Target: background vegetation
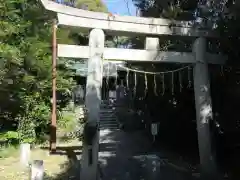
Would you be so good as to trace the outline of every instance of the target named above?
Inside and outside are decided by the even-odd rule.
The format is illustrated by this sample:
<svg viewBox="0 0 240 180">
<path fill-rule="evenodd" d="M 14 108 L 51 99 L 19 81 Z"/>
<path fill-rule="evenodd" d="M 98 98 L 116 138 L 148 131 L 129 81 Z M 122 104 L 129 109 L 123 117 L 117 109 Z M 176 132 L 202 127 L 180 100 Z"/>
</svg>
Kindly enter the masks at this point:
<svg viewBox="0 0 240 180">
<path fill-rule="evenodd" d="M 52 21 L 55 15 L 45 10 L 39 1 L 35 0 L 0 0 L 0 14 L 1 18 L 0 25 L 0 112 L 0 140 L 1 144 L 17 144 L 21 142 L 37 143 L 45 140 L 49 133 L 49 126 L 51 115 L 52 77 L 51 43 L 52 35 Z M 59 65 L 57 72 L 57 88 L 58 110 L 58 122 L 60 126 L 64 127 L 75 118 L 73 115 L 66 115 L 62 113 L 66 107 L 71 98 L 69 92 L 76 83 L 73 79 L 73 72 L 67 69 L 64 65 Z M 58 29 L 58 43 L 77 44 L 87 42 L 87 37 L 67 30 Z M 79 0 L 75 2 L 68 1 L 62 2 L 81 8 L 84 3 L 89 10 L 102 11 L 107 11 L 106 7 L 100 0 Z"/>
</svg>

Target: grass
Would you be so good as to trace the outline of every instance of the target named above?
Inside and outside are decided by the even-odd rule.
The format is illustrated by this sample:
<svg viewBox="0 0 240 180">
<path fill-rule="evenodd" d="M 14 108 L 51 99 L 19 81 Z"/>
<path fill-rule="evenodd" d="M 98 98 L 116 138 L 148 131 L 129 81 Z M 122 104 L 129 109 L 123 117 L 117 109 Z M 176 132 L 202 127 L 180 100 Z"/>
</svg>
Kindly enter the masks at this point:
<svg viewBox="0 0 240 180">
<path fill-rule="evenodd" d="M 63 152 L 52 155 L 49 154 L 48 147 L 46 146 L 39 147 L 35 149 L 32 149 L 31 154 L 31 158 L 30 163 L 34 160 L 43 160 L 44 162 L 45 174 L 46 172 L 47 177 L 46 179 L 60 180 L 62 176 L 66 177 L 67 176 L 72 176 L 73 172 L 68 173 L 70 166 L 77 166 L 74 163 L 74 157 L 70 159 L 70 155 L 67 151 L 68 147 L 73 147 L 78 145 L 82 145 L 78 142 L 79 141 L 73 140 L 72 141 L 64 143 L 59 144 L 58 146 L 65 147 L 65 148 L 66 149 L 61 151 Z M 3 156 L 2 153 L 8 153 L 6 158 L 0 158 L 0 179 L 3 180 L 24 180 L 28 179 L 29 175 L 29 168 L 25 168 L 21 166 L 19 158 L 19 150 L 15 148 L 8 147 L 7 149 L 1 150 L 1 156 Z M 75 154 L 76 157 L 77 152 L 81 151 L 80 147 L 75 149 L 71 151 L 73 154 L 71 156 Z M 9 154 L 13 154 L 10 157 Z M 79 163 L 79 161 L 75 162 L 75 163 Z"/>
<path fill-rule="evenodd" d="M 81 154 L 81 143 L 78 139 L 74 138 L 67 137 L 65 134 L 72 131 L 76 126 L 76 119 L 74 114 L 70 112 L 65 112 L 64 117 L 61 126 L 59 121 L 59 124 L 57 134 L 58 139 L 57 146 L 57 152 L 53 155 L 49 154 L 48 146 L 48 142 L 37 147 L 31 150 L 31 155 L 30 164 L 34 160 L 43 160 L 46 177 L 45 176 L 44 180 L 65 180 L 78 179 L 77 176 L 80 171 L 80 164 L 79 159 L 81 158 L 77 155 Z M 20 151 L 18 146 L 4 146 L 6 147 L 1 147 L 0 152 L 0 180 L 24 180 L 29 179 L 30 169 L 29 167 L 25 167 L 21 166 L 20 161 L 19 155 Z"/>
<path fill-rule="evenodd" d="M 17 151 L 19 147 L 18 146 L 14 146 L 10 145 L 9 146 L 5 146 L 1 147 L 0 152 L 0 160 L 4 158 L 6 158 L 12 156 L 17 156 Z M 1 168 L 1 164 L 0 166 Z"/>
</svg>

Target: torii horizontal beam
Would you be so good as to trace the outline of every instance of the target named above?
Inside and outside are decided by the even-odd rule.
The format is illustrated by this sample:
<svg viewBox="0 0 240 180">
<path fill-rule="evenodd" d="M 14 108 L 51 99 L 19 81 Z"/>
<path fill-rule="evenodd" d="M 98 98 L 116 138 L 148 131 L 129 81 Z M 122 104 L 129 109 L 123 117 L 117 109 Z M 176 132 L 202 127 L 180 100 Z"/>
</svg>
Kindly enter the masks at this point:
<svg viewBox="0 0 240 180">
<path fill-rule="evenodd" d="M 153 62 L 160 63 L 158 62 L 169 63 L 195 63 L 195 59 L 193 55 L 193 53 L 181 52 L 168 52 L 153 50 L 141 50 L 131 49 L 111 48 L 104 48 L 104 51 L 103 58 L 108 60 L 125 61 L 130 61 L 149 62 Z M 89 59 L 89 48 L 88 46 L 68 45 L 62 44 L 58 44 L 58 57 L 79 58 Z M 208 63 L 213 64 L 224 64 L 226 60 L 224 56 L 216 54 L 207 53 L 207 59 Z"/>
<path fill-rule="evenodd" d="M 164 35 L 187 36 L 216 36 L 208 29 L 200 28 L 192 21 L 178 21 L 160 18 L 144 18 L 142 17 L 128 16 L 110 15 L 107 13 L 94 12 L 75 8 L 71 7 L 48 0 L 41 0 L 44 7 L 48 10 L 52 11 L 57 12 L 58 17 L 59 25 L 78 27 L 82 29 L 89 30 L 97 28 L 98 29 L 102 29 L 106 31 L 114 33 L 114 31 L 117 35 L 125 33 L 125 35 L 132 34 L 159 35 Z"/>
<path fill-rule="evenodd" d="M 136 18 L 136 22 L 118 21 L 116 20 L 115 16 L 111 16 L 109 20 L 101 20 L 93 18 L 89 18 L 77 16 L 63 14 L 61 13 L 57 13 L 59 25 L 77 27 L 81 27 L 82 30 L 87 30 L 87 31 L 95 28 L 100 29 L 102 29 L 110 34 L 115 35 L 123 35 L 130 36 L 133 34 L 159 35 L 164 35 L 187 36 L 213 36 L 213 34 L 209 34 L 208 30 L 194 28 L 185 26 L 181 27 L 178 27 L 167 23 L 162 20 L 163 21 L 162 25 L 154 23 L 154 19 L 152 23 L 137 23 L 137 19 Z M 121 17 L 122 19 L 125 17 Z"/>
</svg>

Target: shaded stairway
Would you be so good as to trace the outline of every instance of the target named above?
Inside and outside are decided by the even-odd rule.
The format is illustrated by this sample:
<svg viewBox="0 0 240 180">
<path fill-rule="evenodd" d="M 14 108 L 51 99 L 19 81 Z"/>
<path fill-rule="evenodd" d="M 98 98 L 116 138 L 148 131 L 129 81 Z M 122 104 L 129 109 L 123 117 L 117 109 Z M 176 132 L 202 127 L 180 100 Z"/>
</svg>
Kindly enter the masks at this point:
<svg viewBox="0 0 240 180">
<path fill-rule="evenodd" d="M 127 132 L 119 129 L 114 107 L 117 105 L 112 105 L 107 102 L 103 102 L 101 106 L 100 131 L 99 163 L 99 172 L 101 180 L 169 180 L 194 180 L 198 179 L 192 175 L 191 171 L 184 167 L 183 163 L 177 163 L 178 160 L 172 160 L 164 153 L 153 148 L 151 141 L 150 142 L 143 131 L 139 131 Z"/>
<path fill-rule="evenodd" d="M 99 148 L 99 161 L 101 165 L 100 166 L 99 170 L 100 180 L 104 180 L 106 179 L 106 175 L 110 176 L 109 172 L 106 172 L 105 168 L 104 168 L 107 163 L 107 159 L 113 156 L 116 156 L 117 148 L 118 148 L 118 144 L 115 140 L 111 138 L 112 134 L 119 132 L 119 124 L 117 120 L 115 104 L 110 103 L 108 100 L 104 100 L 101 104 L 100 113 L 100 124 L 99 122 L 100 128 Z"/>
<path fill-rule="evenodd" d="M 119 130 L 119 123 L 118 123 L 116 114 L 115 109 L 115 105 L 106 100 L 102 102 L 100 110 L 100 130 L 107 130 L 105 129 L 112 130 Z"/>
</svg>

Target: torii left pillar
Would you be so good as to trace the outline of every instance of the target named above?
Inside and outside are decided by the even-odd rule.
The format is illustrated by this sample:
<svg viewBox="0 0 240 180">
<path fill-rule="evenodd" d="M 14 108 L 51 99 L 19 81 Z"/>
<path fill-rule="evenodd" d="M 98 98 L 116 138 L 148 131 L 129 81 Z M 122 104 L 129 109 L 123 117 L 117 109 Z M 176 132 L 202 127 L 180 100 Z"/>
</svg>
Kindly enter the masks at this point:
<svg viewBox="0 0 240 180">
<path fill-rule="evenodd" d="M 90 56 L 88 62 L 88 73 L 87 78 L 86 93 L 85 104 L 88 111 L 88 116 L 87 122 L 84 129 L 83 150 L 82 155 L 81 166 L 80 179 L 85 180 L 98 180 L 98 161 L 99 139 L 99 130 L 98 126 L 99 122 L 99 118 L 101 99 L 101 92 L 103 72 L 103 62 L 104 40 L 105 42 L 104 32 L 100 29 L 93 29 L 90 34 L 89 45 L 89 50 L 90 50 L 89 54 Z"/>
</svg>

